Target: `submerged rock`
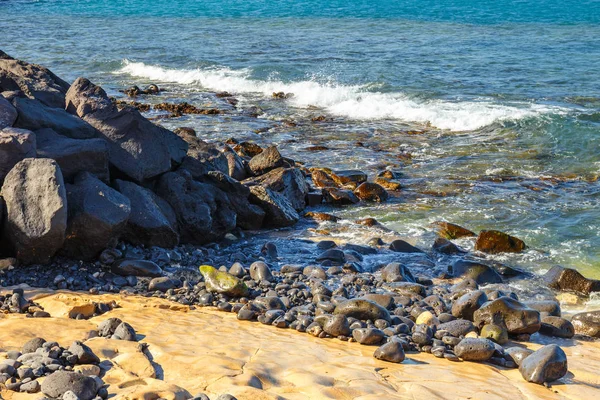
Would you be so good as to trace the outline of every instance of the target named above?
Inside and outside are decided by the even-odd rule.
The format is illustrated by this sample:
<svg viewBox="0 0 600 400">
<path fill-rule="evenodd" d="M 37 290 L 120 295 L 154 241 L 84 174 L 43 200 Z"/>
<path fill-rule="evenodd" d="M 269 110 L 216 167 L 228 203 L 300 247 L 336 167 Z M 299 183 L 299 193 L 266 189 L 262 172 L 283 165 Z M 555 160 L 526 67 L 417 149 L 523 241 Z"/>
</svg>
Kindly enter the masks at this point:
<svg viewBox="0 0 600 400">
<path fill-rule="evenodd" d="M 357 187 L 354 191 L 354 194 L 361 200 L 366 201 L 381 202 L 385 202 L 389 197 L 387 192 L 381 185 L 374 183 L 368 182 L 364 182 Z"/>
<path fill-rule="evenodd" d="M 475 250 L 493 254 L 505 252 L 516 253 L 522 252 L 526 247 L 525 243 L 522 240 L 499 231 L 493 230 L 489 230 L 487 231 L 481 231 L 475 243 Z"/>
<path fill-rule="evenodd" d="M 554 344 L 550 344 L 545 346 L 534 352 L 524 359 L 521 363 L 519 369 L 524 379 L 530 382 L 541 384 L 554 381 L 561 378 L 566 375 L 568 371 L 567 358 L 563 350 L 558 346 Z"/>
<path fill-rule="evenodd" d="M 501 276 L 491 267 L 485 264 L 477 262 L 465 260 L 458 260 L 450 268 L 452 276 L 457 277 L 469 278 L 474 280 L 479 284 L 502 283 L 503 281 Z"/>
<path fill-rule="evenodd" d="M 234 297 L 244 297 L 248 295 L 248 286 L 238 278 L 228 273 L 216 270 L 213 266 L 203 265 L 199 269 L 205 281 L 207 290 L 213 292 L 224 294 Z"/>
<path fill-rule="evenodd" d="M 459 239 L 465 237 L 474 237 L 475 233 L 469 230 L 458 225 L 447 222 L 439 221 L 433 223 L 434 228 L 439 236 L 448 240 Z"/>
</svg>

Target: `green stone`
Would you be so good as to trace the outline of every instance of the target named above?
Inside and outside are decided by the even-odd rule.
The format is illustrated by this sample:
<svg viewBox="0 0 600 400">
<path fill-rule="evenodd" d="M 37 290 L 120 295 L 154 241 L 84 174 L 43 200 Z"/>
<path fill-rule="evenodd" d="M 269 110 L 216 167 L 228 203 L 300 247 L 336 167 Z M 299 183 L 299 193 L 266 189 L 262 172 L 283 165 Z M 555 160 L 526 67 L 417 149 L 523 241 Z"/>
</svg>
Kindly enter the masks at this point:
<svg viewBox="0 0 600 400">
<path fill-rule="evenodd" d="M 206 289 L 211 292 L 215 292 L 233 297 L 244 297 L 248 295 L 248 288 L 245 283 L 236 277 L 228 273 L 220 271 L 209 265 L 203 265 L 199 267 L 200 272 L 203 276 L 205 281 Z"/>
</svg>

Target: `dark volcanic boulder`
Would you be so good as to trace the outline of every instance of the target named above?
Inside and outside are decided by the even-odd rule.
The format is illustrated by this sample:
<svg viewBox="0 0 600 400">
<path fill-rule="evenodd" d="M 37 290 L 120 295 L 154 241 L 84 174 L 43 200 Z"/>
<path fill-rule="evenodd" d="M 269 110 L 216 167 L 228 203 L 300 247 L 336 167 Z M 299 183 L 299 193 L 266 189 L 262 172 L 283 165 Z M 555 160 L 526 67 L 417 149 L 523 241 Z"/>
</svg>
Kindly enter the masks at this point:
<svg viewBox="0 0 600 400">
<path fill-rule="evenodd" d="M 519 239 L 502 232 L 494 230 L 480 231 L 475 244 L 475 250 L 493 254 L 505 252 L 516 253 L 522 252 L 526 247 L 525 243 Z"/>
<path fill-rule="evenodd" d="M 130 214 L 131 208 L 129 199 L 117 191 L 113 189 L 89 173 L 85 172 L 78 175 L 75 179 L 74 184 L 67 185 L 68 217 L 67 237 L 65 241 L 64 252 L 71 257 L 91 260 L 107 247 L 112 239 L 118 239 L 124 229 Z"/>
<path fill-rule="evenodd" d="M 156 246 L 166 248 L 171 248 L 175 246 L 179 243 L 179 238 L 176 215 L 171 206 L 164 200 L 149 190 L 128 181 L 116 180 L 114 184 L 116 189 L 129 199 L 131 206 L 131 213 L 129 217 L 123 237 L 128 241 L 137 245 L 144 245 L 148 247 Z"/>
<path fill-rule="evenodd" d="M 59 78 L 46 68 L 42 66 L 14 59 L 3 53 L 0 59 L 0 92 L 7 91 L 21 91 L 30 98 L 34 98 L 38 100 L 49 107 L 64 108 L 65 102 L 65 94 L 69 87 L 68 83 Z"/>
<path fill-rule="evenodd" d="M 219 171 L 211 171 L 204 177 L 204 181 L 213 185 L 219 188 L 227 195 L 231 205 L 237 216 L 237 226 L 243 229 L 249 230 L 256 229 L 260 229 L 263 223 L 265 216 L 265 211 L 257 205 L 250 203 L 250 189 L 231 177 Z"/>
<path fill-rule="evenodd" d="M 600 280 L 594 280 L 586 278 L 577 271 L 573 269 L 565 268 L 558 266 L 553 266 L 544 276 L 544 280 L 550 288 L 558 290 L 575 292 L 584 295 L 588 295 L 592 292 L 596 292 L 600 291 Z"/>
<path fill-rule="evenodd" d="M 89 172 L 104 181 L 109 181 L 108 158 L 108 148 L 106 142 L 100 138 L 83 140 L 79 139 L 72 139 L 58 134 L 51 129 L 47 128 L 36 131 L 37 147 L 37 153 L 39 158 L 50 158 L 55 160 L 60 167 L 65 180 L 70 181 L 80 172 Z"/>
<path fill-rule="evenodd" d="M 13 104 L 18 112 L 18 118 L 13 126 L 34 131 L 46 128 L 52 129 L 58 133 L 71 138 L 78 139 L 89 139 L 95 137 L 97 134 L 96 130 L 89 124 L 81 119 L 68 113 L 63 108 L 55 108 L 49 107 L 36 100 L 21 97 L 17 97 L 13 100 Z"/>
<path fill-rule="evenodd" d="M 374 302 L 364 299 L 355 298 L 345 301 L 342 303 L 337 305 L 334 311 L 335 315 L 341 314 L 347 317 L 351 317 L 363 320 L 369 320 L 374 321 L 378 319 L 390 320 L 390 313 L 383 307 Z"/>
<path fill-rule="evenodd" d="M 399 341 L 393 340 L 384 344 L 375 350 L 374 355 L 375 358 L 384 361 L 396 363 L 401 363 L 405 358 L 405 353 L 402 345 Z"/>
<path fill-rule="evenodd" d="M 359 203 L 360 200 L 356 196 L 352 191 L 343 189 L 331 188 L 322 188 L 322 194 L 325 202 L 337 205 L 349 205 Z"/>
<path fill-rule="evenodd" d="M 294 225 L 298 221 L 300 217 L 297 212 L 284 195 L 261 186 L 252 186 L 250 189 L 251 192 L 250 201 L 263 209 L 266 214 L 264 220 L 263 225 L 269 227 L 285 227 Z"/>
<path fill-rule="evenodd" d="M 17 259 L 26 264 L 48 262 L 64 242 L 67 223 L 67 200 L 65 187 L 61 171 L 55 161 L 48 159 L 36 159 L 28 158 L 16 164 L 6 177 L 1 192 L 5 202 L 7 217 L 4 226 L 4 238 L 8 239 L 16 251 Z"/>
<path fill-rule="evenodd" d="M 343 186 L 347 185 L 351 187 L 356 187 L 360 184 L 367 181 L 367 176 L 364 172 L 356 170 L 343 170 L 341 171 L 336 171 L 331 173 L 330 175 L 334 182 L 339 186 Z"/>
<path fill-rule="evenodd" d="M 462 318 L 468 320 L 473 321 L 473 316 L 474 312 L 480 308 L 484 304 L 488 301 L 486 294 L 480 290 L 476 290 L 465 294 L 456 300 L 454 302 L 452 306 L 452 315 L 458 318 Z"/>
<path fill-rule="evenodd" d="M 486 324 L 497 324 L 504 322 L 508 330 L 509 334 L 520 334 L 524 333 L 531 334 L 537 332 L 541 327 L 540 315 L 538 311 L 529 308 L 523 304 L 509 297 L 501 297 L 497 299 L 486 303 L 474 313 L 474 321 L 475 325 L 481 328 Z"/>
<path fill-rule="evenodd" d="M 585 312 L 576 314 L 572 317 L 571 322 L 574 327 L 575 333 L 581 335 L 593 337 L 600 338 L 600 311 L 592 311 L 590 312 Z"/>
<path fill-rule="evenodd" d="M 163 275 L 163 270 L 155 263 L 151 261 L 145 260 L 133 260 L 125 259 L 127 260 L 122 260 L 112 265 L 112 272 L 118 275 L 125 276 L 159 277 Z"/>
<path fill-rule="evenodd" d="M 16 110 L 9 101 L 4 98 L 5 97 L 0 96 L 0 130 L 1 130 L 7 127 L 12 127 L 18 115 Z"/>
<path fill-rule="evenodd" d="M 171 131 L 155 125 L 144 117 L 134 108 L 126 107 L 120 110 L 112 102 L 103 90 L 86 79 L 78 78 L 69 89 L 66 96 L 67 111 L 78 116 L 93 126 L 99 131 L 99 135 L 107 141 L 109 149 L 109 160 L 112 165 L 126 175 L 138 182 L 155 177 L 170 170 L 172 163 L 180 163 L 186 155 L 188 147 L 187 143 Z"/>
<path fill-rule="evenodd" d="M 264 174 L 273 169 L 284 166 L 284 160 L 278 150 L 276 146 L 270 146 L 260 153 L 254 156 L 250 161 L 248 165 L 250 170 L 252 174 L 256 176 Z"/>
<path fill-rule="evenodd" d="M 245 164 L 243 159 L 232 149 L 228 145 L 220 143 L 221 144 L 217 144 L 217 148 L 222 152 L 226 159 L 228 164 L 228 175 L 237 180 L 240 181 L 244 180 L 247 176 Z"/>
<path fill-rule="evenodd" d="M 397 239 L 399 240 L 395 240 L 389 245 L 390 250 L 397 252 L 404 253 L 424 253 L 423 251 L 416 247 L 403 240 Z"/>
<path fill-rule="evenodd" d="M 453 255 L 457 254 L 466 253 L 466 251 L 460 248 L 455 244 L 449 240 L 441 237 L 437 237 L 432 246 L 432 250 L 433 250 L 442 254 Z"/>
<path fill-rule="evenodd" d="M 63 371 L 57 371 L 46 377 L 42 383 L 41 388 L 42 393 L 52 398 L 61 398 L 68 391 L 72 392 L 81 400 L 91 400 L 95 397 L 98 390 L 94 379 L 77 372 Z"/>
<path fill-rule="evenodd" d="M 380 185 L 376 183 L 368 182 L 364 182 L 357 187 L 353 192 L 359 199 L 364 201 L 381 202 L 385 202 L 389 197 L 388 192 Z"/>
<path fill-rule="evenodd" d="M 242 182 L 247 185 L 260 185 L 266 188 L 279 193 L 285 196 L 293 207 L 298 211 L 303 210 L 306 206 L 306 195 L 308 194 L 309 188 L 301 171 L 297 168 L 278 168 L 258 177 Z"/>
<path fill-rule="evenodd" d="M 231 231 L 236 227 L 237 217 L 227 195 L 217 187 L 206 183 L 194 181 L 189 173 L 185 170 L 164 174 L 158 181 L 156 193 L 168 202 L 175 212 L 182 242 L 194 244 L 202 244 L 220 239 L 227 233 Z"/>
<path fill-rule="evenodd" d="M 450 240 L 457 239 L 465 237 L 471 237 L 475 236 L 475 233 L 469 230 L 458 225 L 447 222 L 439 221 L 432 224 L 435 230 L 440 237 Z"/>
<path fill-rule="evenodd" d="M 568 371 L 567 358 L 563 350 L 558 346 L 554 344 L 550 344 L 539 349 L 528 356 L 521 362 L 519 370 L 526 381 L 541 384 L 554 381 L 561 378 L 566 375 Z"/>
<path fill-rule="evenodd" d="M 15 128 L 5 128 L 0 131 L 0 183 L 2 182 L 10 170 L 20 161 L 26 158 L 36 158 L 36 137 L 31 131 Z"/>
<path fill-rule="evenodd" d="M 451 267 L 449 272 L 452 276 L 457 277 L 470 278 L 474 280 L 479 284 L 502 283 L 503 281 L 501 276 L 491 267 L 485 264 L 477 262 L 465 260 L 457 260 Z"/>
<path fill-rule="evenodd" d="M 563 318 L 555 316 L 546 316 L 541 319 L 541 326 L 539 332 L 544 335 L 557 337 L 568 338 L 572 338 L 574 335 L 574 328 L 571 322 Z"/>
<path fill-rule="evenodd" d="M 404 281 L 411 282 L 415 282 L 415 280 L 409 269 L 405 266 L 398 263 L 390 263 L 381 270 L 381 277 L 384 282 L 399 282 Z"/>
<path fill-rule="evenodd" d="M 454 351 L 457 356 L 466 361 L 486 361 L 491 358 L 495 350 L 495 345 L 491 340 L 483 338 L 466 338 L 462 340 L 455 346 Z"/>
<path fill-rule="evenodd" d="M 541 316 L 556 316 L 561 317 L 561 311 L 560 302 L 553 300 L 541 300 L 539 301 L 528 301 L 523 303 L 528 307 L 534 309 L 540 312 Z"/>
<path fill-rule="evenodd" d="M 176 134 L 188 143 L 188 149 L 187 154 L 183 159 L 180 167 L 188 170 L 192 175 L 194 179 L 200 179 L 206 174 L 211 171 L 220 171 L 226 174 L 229 174 L 229 165 L 226 156 L 214 145 L 204 141 L 184 130 L 178 130 Z"/>
<path fill-rule="evenodd" d="M 470 332 L 477 332 L 477 330 L 473 323 L 470 321 L 462 319 L 457 319 L 444 323 L 443 323 L 438 326 L 438 330 L 444 330 L 449 332 L 452 336 L 457 337 L 464 336 Z"/>
</svg>

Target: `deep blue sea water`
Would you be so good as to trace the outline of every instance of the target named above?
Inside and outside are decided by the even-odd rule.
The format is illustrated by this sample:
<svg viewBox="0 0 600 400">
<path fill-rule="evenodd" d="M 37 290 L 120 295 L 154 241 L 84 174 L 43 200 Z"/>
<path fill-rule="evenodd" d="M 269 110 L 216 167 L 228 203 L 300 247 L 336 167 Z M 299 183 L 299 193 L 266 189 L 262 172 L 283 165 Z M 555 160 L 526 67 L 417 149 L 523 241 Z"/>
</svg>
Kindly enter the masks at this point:
<svg viewBox="0 0 600 400">
<path fill-rule="evenodd" d="M 477 229 L 502 229 L 525 239 L 534 250 L 506 261 L 542 272 L 554 263 L 578 268 L 591 276 L 600 277 L 600 100 L 600 1 L 468 1 L 349 0 L 323 1 L 194 1 L 190 0 L 56 1 L 0 1 L 0 48 L 13 56 L 45 65 L 68 80 L 86 75 L 115 95 L 126 85 L 156 83 L 167 89 L 160 98 L 143 101 L 184 100 L 200 105 L 220 103 L 211 93 L 228 90 L 240 100 L 239 110 L 257 105 L 263 110 L 257 120 L 234 110 L 227 116 L 184 117 L 163 122 L 167 127 L 192 126 L 206 140 L 221 140 L 234 136 L 264 143 L 277 142 L 287 154 L 311 165 L 364 169 L 373 174 L 385 165 L 403 172 L 404 194 L 385 205 L 336 210 L 342 217 L 373 216 L 400 233 L 417 237 L 422 245 L 432 242 L 426 225 L 441 218 Z M 305 151 L 306 146 L 319 144 L 332 148 L 317 154 Z M 272 92 L 294 93 L 294 97 L 284 101 L 271 99 Z M 310 123 L 311 116 L 326 115 L 332 120 L 321 124 Z M 415 130 L 425 132 L 419 136 L 405 133 Z M 293 119 L 297 126 L 281 123 Z"/>
</svg>

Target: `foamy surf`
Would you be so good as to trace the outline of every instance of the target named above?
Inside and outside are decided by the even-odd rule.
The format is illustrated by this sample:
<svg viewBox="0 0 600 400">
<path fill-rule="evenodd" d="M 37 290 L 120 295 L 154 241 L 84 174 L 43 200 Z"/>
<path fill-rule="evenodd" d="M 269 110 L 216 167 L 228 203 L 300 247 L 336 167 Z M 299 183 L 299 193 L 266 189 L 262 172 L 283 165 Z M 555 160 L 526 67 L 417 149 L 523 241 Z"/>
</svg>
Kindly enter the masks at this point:
<svg viewBox="0 0 600 400">
<path fill-rule="evenodd" d="M 367 87 L 358 85 L 352 86 L 308 80 L 296 82 L 285 82 L 277 80 L 262 81 L 250 78 L 250 70 L 234 70 L 227 68 L 185 69 L 171 69 L 125 60 L 124 65 L 117 73 L 125 74 L 158 82 L 178 83 L 184 85 L 197 85 L 208 90 L 232 92 L 238 94 L 259 94 L 270 97 L 273 92 L 293 93 L 295 95 L 287 100 L 292 106 L 303 108 L 313 106 L 321 108 L 332 115 L 361 120 L 394 119 L 410 122 L 429 124 L 438 128 L 454 131 L 471 131 L 497 122 L 512 121 L 548 113 L 563 112 L 560 108 L 528 103 L 513 105 L 504 105 L 491 102 L 487 100 L 475 101 L 415 100 L 402 93 L 392 93 L 370 92 Z"/>
</svg>

